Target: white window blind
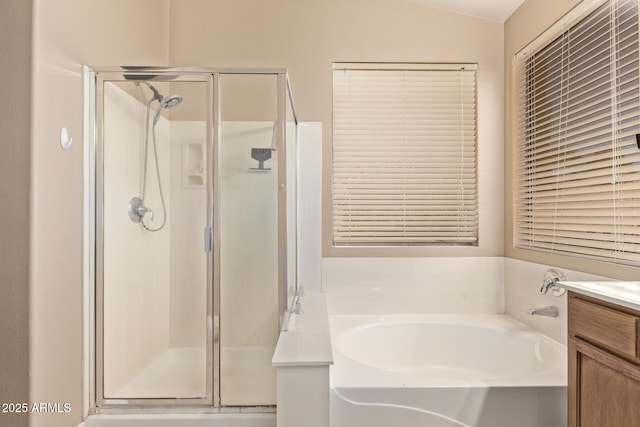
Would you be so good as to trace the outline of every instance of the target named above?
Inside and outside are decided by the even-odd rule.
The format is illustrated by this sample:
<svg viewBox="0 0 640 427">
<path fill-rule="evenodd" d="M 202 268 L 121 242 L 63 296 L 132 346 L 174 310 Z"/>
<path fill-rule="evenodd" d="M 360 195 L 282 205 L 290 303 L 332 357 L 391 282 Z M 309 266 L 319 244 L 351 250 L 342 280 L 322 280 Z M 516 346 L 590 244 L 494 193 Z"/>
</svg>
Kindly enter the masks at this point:
<svg viewBox="0 0 640 427">
<path fill-rule="evenodd" d="M 614 0 L 595 5 L 543 46 L 516 56 L 515 66 L 517 106 L 517 191 L 515 213 L 515 242 L 517 247 L 575 255 L 633 264 L 640 263 L 640 153 L 636 138 L 639 128 L 638 1 Z"/>
<path fill-rule="evenodd" d="M 476 138 L 476 65 L 415 64 L 404 66 L 397 64 L 333 64 L 333 239 L 335 245 L 381 245 L 478 244 L 478 225 Z"/>
</svg>

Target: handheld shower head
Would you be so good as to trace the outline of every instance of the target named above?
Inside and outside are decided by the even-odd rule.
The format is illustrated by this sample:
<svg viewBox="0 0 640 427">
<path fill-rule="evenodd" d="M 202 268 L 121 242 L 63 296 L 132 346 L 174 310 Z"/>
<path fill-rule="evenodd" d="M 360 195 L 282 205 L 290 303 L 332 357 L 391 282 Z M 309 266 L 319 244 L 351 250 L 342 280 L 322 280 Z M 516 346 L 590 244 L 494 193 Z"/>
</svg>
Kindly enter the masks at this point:
<svg viewBox="0 0 640 427">
<path fill-rule="evenodd" d="M 178 105 L 179 104 L 183 101 L 183 97 L 179 95 L 169 95 L 171 96 L 163 97 L 163 98 L 160 102 L 161 109 L 162 108 L 167 108 L 165 109 L 171 108 Z"/>
<path fill-rule="evenodd" d="M 135 85 L 139 85 L 141 83 L 145 84 L 153 93 L 153 97 L 149 101 L 149 105 L 153 100 L 157 100 L 159 102 L 159 106 L 153 118 L 153 124 L 155 125 L 159 119 L 162 110 L 172 108 L 178 105 L 183 101 L 183 97 L 179 95 L 172 95 L 165 97 L 152 85 L 145 81 L 139 82 L 134 82 Z"/>
<path fill-rule="evenodd" d="M 165 97 L 152 85 L 145 81 L 140 82 L 134 82 L 135 85 L 139 85 L 141 83 L 145 84 L 153 93 L 153 100 L 157 100 L 163 108 L 171 108 L 176 105 L 182 102 L 183 98 L 178 95 L 174 95 Z"/>
<path fill-rule="evenodd" d="M 162 110 L 172 108 L 179 104 L 183 101 L 183 97 L 179 95 L 171 95 L 166 97 L 163 97 L 157 110 L 153 118 L 153 124 L 155 125 L 159 119 Z"/>
</svg>

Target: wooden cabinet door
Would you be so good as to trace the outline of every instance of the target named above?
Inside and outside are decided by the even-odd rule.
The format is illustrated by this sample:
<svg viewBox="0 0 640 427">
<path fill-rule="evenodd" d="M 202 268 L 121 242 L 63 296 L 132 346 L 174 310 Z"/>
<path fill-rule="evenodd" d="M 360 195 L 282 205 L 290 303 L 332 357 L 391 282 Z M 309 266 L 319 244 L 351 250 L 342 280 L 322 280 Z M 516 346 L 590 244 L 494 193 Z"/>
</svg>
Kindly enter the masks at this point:
<svg viewBox="0 0 640 427">
<path fill-rule="evenodd" d="M 569 427 L 623 427 L 640 426 L 640 367 L 573 336 L 569 341 Z"/>
</svg>

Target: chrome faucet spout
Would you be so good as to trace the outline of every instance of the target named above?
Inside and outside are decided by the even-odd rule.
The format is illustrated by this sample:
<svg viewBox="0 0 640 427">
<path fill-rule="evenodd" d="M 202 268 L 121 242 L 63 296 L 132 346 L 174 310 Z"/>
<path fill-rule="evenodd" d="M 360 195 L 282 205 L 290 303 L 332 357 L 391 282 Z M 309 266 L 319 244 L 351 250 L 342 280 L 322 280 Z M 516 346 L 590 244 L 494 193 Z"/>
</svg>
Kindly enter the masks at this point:
<svg viewBox="0 0 640 427">
<path fill-rule="evenodd" d="M 537 315 L 551 317 L 558 317 L 559 313 L 558 308 L 554 306 L 545 306 L 547 307 L 536 308 L 532 308 L 527 311 L 528 314 L 533 315 Z"/>
</svg>

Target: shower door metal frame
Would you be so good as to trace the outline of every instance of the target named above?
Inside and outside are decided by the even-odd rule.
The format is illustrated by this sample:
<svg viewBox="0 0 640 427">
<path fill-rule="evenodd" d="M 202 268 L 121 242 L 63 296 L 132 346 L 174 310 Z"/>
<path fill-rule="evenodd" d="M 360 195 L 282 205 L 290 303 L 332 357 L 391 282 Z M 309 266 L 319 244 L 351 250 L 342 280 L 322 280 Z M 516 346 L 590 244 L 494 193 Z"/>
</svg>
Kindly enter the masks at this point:
<svg viewBox="0 0 640 427">
<path fill-rule="evenodd" d="M 108 412 L 112 409 L 116 412 L 123 412 L 121 408 L 186 407 L 204 407 L 213 405 L 213 365 L 214 353 L 213 349 L 214 333 L 212 322 L 209 321 L 213 308 L 213 285 L 215 253 L 213 250 L 207 253 L 206 269 L 206 319 L 202 320 L 206 322 L 206 381 L 205 396 L 201 398 L 108 398 L 104 396 L 104 270 L 104 220 L 103 216 L 104 192 L 104 173 L 103 164 L 104 142 L 103 138 L 104 86 L 106 82 L 133 82 L 138 81 L 171 82 L 200 82 L 206 84 L 206 118 L 215 117 L 214 110 L 217 94 L 217 77 L 212 73 L 201 70 L 167 69 L 161 68 L 137 68 L 130 70 L 119 67 L 95 68 L 90 73 L 90 78 L 94 80 L 95 98 L 95 132 L 93 136 L 95 143 L 91 146 L 95 176 L 94 198 L 95 204 L 95 265 L 95 339 L 93 343 L 95 349 L 94 358 L 94 385 L 91 406 L 95 413 Z M 214 198 L 213 193 L 213 170 L 209 167 L 207 175 L 206 227 L 213 227 Z M 214 121 L 207 119 L 206 134 L 206 152 L 209 159 L 213 159 L 216 134 L 213 131 Z"/>
<path fill-rule="evenodd" d="M 277 161 L 278 166 L 277 187 L 278 247 L 278 331 L 280 331 L 286 318 L 285 314 L 288 310 L 287 303 L 287 242 L 286 211 L 287 207 L 286 174 L 286 96 L 290 96 L 290 89 L 286 69 L 239 69 L 229 68 L 212 71 L 216 77 L 216 93 L 213 119 L 215 136 L 214 151 L 215 171 L 221 170 L 218 163 L 221 137 L 221 128 L 222 102 L 220 94 L 222 81 L 221 75 L 271 75 L 276 77 L 277 90 Z M 220 329 L 218 322 L 218 327 L 214 327 L 214 407 L 219 412 L 247 412 L 248 407 L 253 412 L 275 412 L 275 406 L 223 406 L 221 402 L 220 362 L 221 358 Z M 219 216 L 214 210 L 214 250 L 216 254 L 214 261 L 213 293 L 214 297 L 213 305 L 214 318 L 220 322 L 221 302 L 220 293 L 221 289 L 220 270 L 220 231 Z M 214 200 L 219 201 L 219 185 L 213 185 Z"/>
<path fill-rule="evenodd" d="M 222 68 L 216 69 L 191 67 L 183 68 L 157 67 L 85 67 L 85 165 L 84 272 L 84 348 L 85 396 L 84 413 L 128 413 L 133 409 L 137 413 L 154 412 L 192 412 L 205 413 L 274 412 L 274 406 L 222 406 L 220 384 L 220 228 L 218 211 L 219 189 L 217 183 L 221 121 L 220 74 L 277 75 L 278 167 L 278 297 L 279 331 L 286 320 L 287 305 L 286 148 L 286 97 L 292 98 L 286 69 L 256 68 Z M 104 171 L 101 162 L 103 158 L 103 84 L 109 81 L 120 82 L 135 81 L 132 77 L 145 81 L 191 81 L 207 83 L 207 104 L 206 151 L 209 162 L 207 177 L 207 226 L 213 229 L 212 250 L 207 253 L 207 293 L 206 396 L 202 398 L 148 398 L 110 399 L 104 397 L 103 298 L 104 285 L 103 230 L 103 197 Z M 298 122 L 292 102 L 293 115 L 297 126 Z"/>
</svg>

